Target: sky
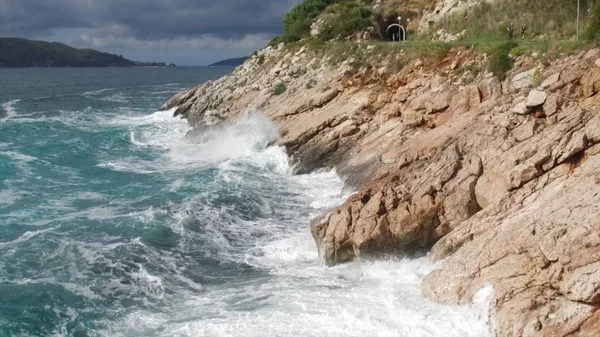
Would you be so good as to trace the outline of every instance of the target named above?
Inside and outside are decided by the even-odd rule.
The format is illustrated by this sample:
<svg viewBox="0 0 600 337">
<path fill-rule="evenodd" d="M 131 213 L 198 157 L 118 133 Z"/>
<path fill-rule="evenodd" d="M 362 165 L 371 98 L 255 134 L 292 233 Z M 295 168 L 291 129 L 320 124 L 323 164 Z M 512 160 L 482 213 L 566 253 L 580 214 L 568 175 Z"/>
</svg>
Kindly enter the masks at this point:
<svg viewBox="0 0 600 337">
<path fill-rule="evenodd" d="M 132 60 L 174 63 L 178 65 L 204 65 L 228 58 L 246 56 L 266 46 L 273 37 L 282 33 L 282 21 L 284 14 L 303 0 L 0 0 L 0 37 L 14 37 L 61 42 L 77 48 L 90 48 L 122 55 Z"/>
</svg>

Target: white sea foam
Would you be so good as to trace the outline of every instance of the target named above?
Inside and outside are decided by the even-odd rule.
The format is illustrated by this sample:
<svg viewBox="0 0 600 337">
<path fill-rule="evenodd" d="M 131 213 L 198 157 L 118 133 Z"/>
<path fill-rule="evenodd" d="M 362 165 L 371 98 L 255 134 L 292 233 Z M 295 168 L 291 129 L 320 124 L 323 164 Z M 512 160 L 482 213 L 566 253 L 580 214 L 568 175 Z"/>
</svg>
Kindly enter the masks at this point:
<svg viewBox="0 0 600 337">
<path fill-rule="evenodd" d="M 279 136 L 276 126 L 259 112 L 251 112 L 232 123 L 223 124 L 213 128 L 209 128 L 190 137 L 184 137 L 191 129 L 185 120 L 178 117 L 173 117 L 173 109 L 141 117 L 120 117 L 105 122 L 112 125 L 122 125 L 130 127 L 130 140 L 131 144 L 142 149 L 155 149 L 164 151 L 164 157 L 152 162 L 141 162 L 135 158 L 127 158 L 117 161 L 113 158 L 109 161 L 101 162 L 99 166 L 118 171 L 123 171 L 147 174 L 163 171 L 176 171 L 205 168 L 236 158 L 259 155 L 270 141 L 274 140 Z M 280 154 L 280 166 L 285 165 L 285 160 Z M 280 150 L 266 150 L 278 152 Z"/>
<path fill-rule="evenodd" d="M 0 190 L 0 205 L 11 205 L 21 198 L 21 195 L 13 190 L 9 188 L 9 189 Z"/>
<path fill-rule="evenodd" d="M 12 118 L 15 116 L 17 111 L 15 105 L 22 100 L 19 99 L 15 99 L 1 104 L 0 105 L 4 111 L 6 117 L 0 118 L 0 123 L 3 123 Z"/>
<path fill-rule="evenodd" d="M 28 231 L 23 234 L 16 239 L 6 242 L 0 242 L 0 249 L 1 249 L 21 243 L 28 241 L 32 238 L 38 235 L 54 230 L 56 228 L 50 228 L 46 229 L 33 231 Z"/>
<path fill-rule="evenodd" d="M 213 251 L 219 261 L 249 265 L 269 275 L 258 279 L 234 279 L 221 286 L 204 286 L 201 291 L 185 291 L 170 303 L 168 311 L 135 310 L 117 322 L 108 323 L 111 327 L 98 333 L 102 336 L 379 336 L 420 337 L 489 337 L 488 307 L 493 291 L 485 288 L 472 306 L 462 307 L 435 304 L 423 298 L 419 289 L 423 278 L 437 267 L 425 258 L 376 261 L 361 261 L 330 268 L 323 265 L 307 226 L 309 219 L 342 202 L 347 196 L 340 193 L 343 184 L 335 172 L 321 172 L 299 176 L 289 175 L 289 161 L 282 148 L 272 147 L 264 150 L 265 144 L 276 137 L 276 130 L 261 117 L 250 115 L 245 120 L 203 133 L 196 139 L 181 141 L 159 135 L 163 147 L 167 161 L 152 163 L 155 170 L 194 168 L 201 164 L 216 163 L 220 173 L 208 189 L 226 186 L 238 186 L 230 193 L 243 193 L 244 189 L 252 191 L 256 200 L 248 200 L 261 215 L 258 220 L 245 220 L 234 215 L 234 209 L 211 206 L 211 193 L 191 196 L 175 208 L 171 229 L 183 238 L 179 243 L 181 251 L 206 249 Z M 163 299 L 164 280 L 146 270 L 139 269 L 145 289 Z M 201 235 L 185 224 L 197 218 L 203 222 Z M 184 180 L 175 180 L 172 190 L 179 189 Z M 149 142 L 148 135 L 142 134 L 136 142 Z M 195 239 L 207 243 L 200 247 Z M 180 270 L 173 261 L 173 265 L 175 270 Z"/>
</svg>

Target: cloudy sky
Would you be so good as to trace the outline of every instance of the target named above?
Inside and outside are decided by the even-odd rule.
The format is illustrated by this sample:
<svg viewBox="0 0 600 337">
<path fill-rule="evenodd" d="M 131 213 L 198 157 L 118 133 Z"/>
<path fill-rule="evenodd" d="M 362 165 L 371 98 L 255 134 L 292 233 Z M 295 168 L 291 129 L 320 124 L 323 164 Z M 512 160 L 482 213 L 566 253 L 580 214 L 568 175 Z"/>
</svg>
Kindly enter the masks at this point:
<svg viewBox="0 0 600 337">
<path fill-rule="evenodd" d="M 282 33 L 282 20 L 284 13 L 303 0 L 0 0 L 0 37 L 20 37 L 62 42 L 78 48 L 91 48 L 119 54 L 134 60 L 171 62 L 181 65 L 203 65 L 226 58 L 244 56 L 263 47 L 275 36 Z"/>
</svg>

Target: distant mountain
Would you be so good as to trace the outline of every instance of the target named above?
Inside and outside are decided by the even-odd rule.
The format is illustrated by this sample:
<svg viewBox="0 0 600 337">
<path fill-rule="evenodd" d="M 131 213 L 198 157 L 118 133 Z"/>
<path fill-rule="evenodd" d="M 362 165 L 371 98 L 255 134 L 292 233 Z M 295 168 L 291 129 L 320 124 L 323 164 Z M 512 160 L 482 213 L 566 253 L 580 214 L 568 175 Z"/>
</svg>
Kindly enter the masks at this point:
<svg viewBox="0 0 600 337">
<path fill-rule="evenodd" d="M 91 49 L 76 49 L 64 44 L 55 42 L 35 41 L 19 38 L 0 38 L 0 68 L 5 67 L 9 68 L 24 67 L 111 67 L 152 66 L 166 66 L 166 63 L 142 62 L 138 62 L 126 59 L 122 55 L 118 55 L 101 52 Z"/>
<path fill-rule="evenodd" d="M 239 58 L 235 58 L 227 59 L 214 63 L 208 66 L 238 66 L 243 64 L 249 57 L 241 57 Z"/>
</svg>

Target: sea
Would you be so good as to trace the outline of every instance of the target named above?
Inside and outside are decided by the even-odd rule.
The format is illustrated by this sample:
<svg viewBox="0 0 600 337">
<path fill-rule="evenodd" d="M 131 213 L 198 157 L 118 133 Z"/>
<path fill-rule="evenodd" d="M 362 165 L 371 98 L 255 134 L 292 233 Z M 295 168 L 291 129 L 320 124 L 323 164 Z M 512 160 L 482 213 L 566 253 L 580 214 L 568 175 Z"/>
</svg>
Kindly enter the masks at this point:
<svg viewBox="0 0 600 337">
<path fill-rule="evenodd" d="M 180 91 L 227 74 L 233 68 L 147 68 L 0 69 L 0 336 L 107 336 L 122 337 L 255 336 L 324 336 L 475 337 L 489 336 L 488 308 L 492 290 L 484 289 L 471 306 L 442 306 L 424 299 L 420 291 L 421 280 L 438 266 L 429 262 L 426 257 L 364 260 L 328 268 L 320 259 L 309 229 L 309 220 L 342 203 L 349 196 L 335 171 L 320 171 L 305 175 L 292 175 L 286 149 L 266 146 L 279 136 L 277 128 L 259 111 L 249 111 L 237 121 L 205 131 L 200 137 L 185 137 L 191 127 L 171 111 L 157 111 L 164 101 Z"/>
</svg>

